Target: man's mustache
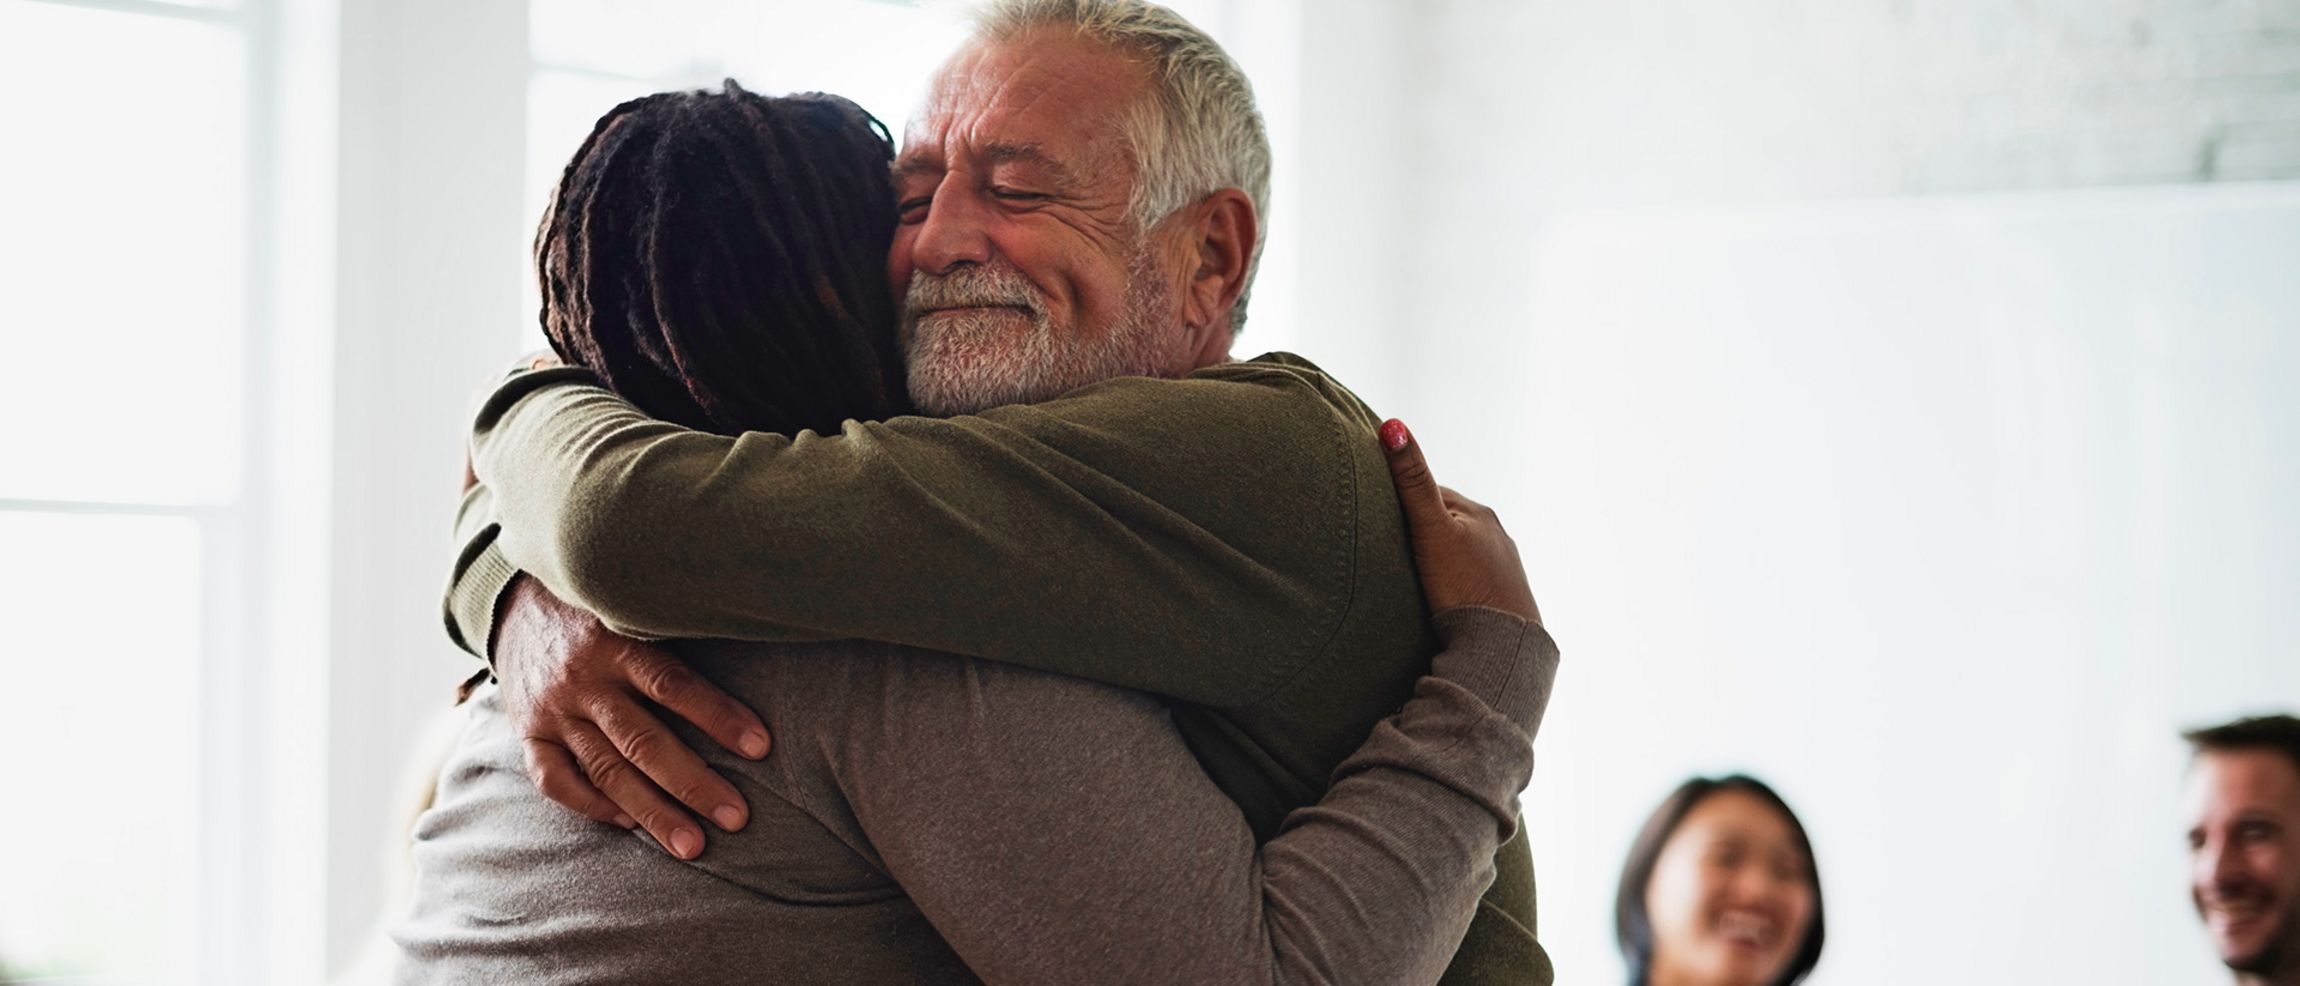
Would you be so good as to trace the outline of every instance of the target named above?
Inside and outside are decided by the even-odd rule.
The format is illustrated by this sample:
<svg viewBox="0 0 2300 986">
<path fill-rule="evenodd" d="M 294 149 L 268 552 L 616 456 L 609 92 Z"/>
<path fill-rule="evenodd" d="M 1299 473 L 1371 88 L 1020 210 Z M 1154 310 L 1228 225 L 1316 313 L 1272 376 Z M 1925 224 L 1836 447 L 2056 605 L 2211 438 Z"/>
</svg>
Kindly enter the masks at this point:
<svg viewBox="0 0 2300 986">
<path fill-rule="evenodd" d="M 956 308 L 1009 307 L 1026 311 L 1034 318 L 1045 317 L 1045 304 L 1036 287 L 1017 270 L 1001 267 L 967 266 L 947 274 L 914 273 L 905 297 L 904 320 L 908 324 L 935 310 Z"/>
<path fill-rule="evenodd" d="M 2274 903 L 2276 895 L 2270 887 L 2260 881 L 2247 879 L 2236 879 L 2216 882 L 2196 889 L 2194 895 L 2198 909 L 2257 906 Z"/>
</svg>

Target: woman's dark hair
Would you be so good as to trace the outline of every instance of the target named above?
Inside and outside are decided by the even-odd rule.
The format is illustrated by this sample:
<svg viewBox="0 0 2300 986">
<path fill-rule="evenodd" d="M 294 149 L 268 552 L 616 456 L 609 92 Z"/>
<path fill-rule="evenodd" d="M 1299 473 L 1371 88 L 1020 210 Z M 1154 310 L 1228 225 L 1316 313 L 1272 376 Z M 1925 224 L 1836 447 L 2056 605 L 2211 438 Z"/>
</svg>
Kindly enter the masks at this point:
<svg viewBox="0 0 2300 986">
<path fill-rule="evenodd" d="M 1810 923 L 1786 971 L 1774 986 L 1790 986 L 1803 980 L 1819 962 L 1825 934 L 1824 910 L 1819 876 L 1810 841 L 1797 816 L 1772 788 L 1751 776 L 1735 774 L 1719 778 L 1693 777 L 1679 786 L 1656 808 L 1635 840 L 1621 874 L 1616 903 L 1616 938 L 1628 968 L 1630 986 L 1646 986 L 1654 953 L 1653 931 L 1646 904 L 1647 890 L 1661 851 L 1684 819 L 1700 802 L 1715 794 L 1734 790 L 1754 796 L 1778 811 L 1786 823 L 1797 849 L 1803 853 L 1813 896 Z"/>
<path fill-rule="evenodd" d="M 653 417 L 726 435 L 749 430 L 834 432 L 848 418 L 873 419 L 908 412 L 895 307 L 883 270 L 898 217 L 889 166 L 894 150 L 882 124 L 849 100 L 815 93 L 769 98 L 745 91 L 730 78 L 721 89 L 661 93 L 624 102 L 604 115 L 567 165 L 537 233 L 535 252 L 542 293 L 541 326 L 562 361 L 594 370 L 608 386 Z"/>
</svg>

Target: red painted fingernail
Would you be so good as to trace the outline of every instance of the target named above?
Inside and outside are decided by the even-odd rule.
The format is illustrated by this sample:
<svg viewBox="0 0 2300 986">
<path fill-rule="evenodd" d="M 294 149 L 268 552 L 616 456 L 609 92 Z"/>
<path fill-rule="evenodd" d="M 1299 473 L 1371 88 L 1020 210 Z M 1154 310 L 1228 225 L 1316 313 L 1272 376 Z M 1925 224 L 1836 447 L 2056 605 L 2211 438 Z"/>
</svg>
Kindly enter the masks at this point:
<svg viewBox="0 0 2300 986">
<path fill-rule="evenodd" d="M 1379 432 L 1382 443 L 1388 452 L 1394 453 L 1403 449 L 1411 439 L 1410 433 L 1401 420 L 1389 419 L 1380 426 Z"/>
</svg>

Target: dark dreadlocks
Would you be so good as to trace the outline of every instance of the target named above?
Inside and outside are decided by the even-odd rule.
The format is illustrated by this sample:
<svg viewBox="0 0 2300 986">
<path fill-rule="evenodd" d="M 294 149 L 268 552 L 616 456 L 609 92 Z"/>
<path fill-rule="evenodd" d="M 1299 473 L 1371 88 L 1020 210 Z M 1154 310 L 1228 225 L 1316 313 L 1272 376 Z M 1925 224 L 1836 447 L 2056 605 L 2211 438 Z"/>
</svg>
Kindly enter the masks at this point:
<svg viewBox="0 0 2300 986">
<path fill-rule="evenodd" d="M 908 412 L 894 306 L 883 268 L 898 216 L 888 167 L 894 150 L 882 124 L 849 100 L 817 92 L 770 99 L 747 91 L 729 79 L 722 90 L 661 93 L 625 102 L 604 115 L 567 165 L 537 234 L 536 257 L 543 298 L 540 322 L 561 360 L 596 371 L 605 384 L 653 417 L 729 435 L 748 430 L 835 433 L 844 419 L 875 419 Z"/>
</svg>

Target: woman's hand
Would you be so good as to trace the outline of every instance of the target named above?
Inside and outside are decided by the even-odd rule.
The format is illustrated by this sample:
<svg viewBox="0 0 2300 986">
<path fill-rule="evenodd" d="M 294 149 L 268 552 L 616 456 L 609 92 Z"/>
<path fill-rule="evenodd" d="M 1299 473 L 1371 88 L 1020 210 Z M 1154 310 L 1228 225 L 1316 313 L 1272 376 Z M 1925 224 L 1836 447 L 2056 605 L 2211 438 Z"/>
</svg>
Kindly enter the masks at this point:
<svg viewBox="0 0 2300 986">
<path fill-rule="evenodd" d="M 1419 447 L 1401 421 L 1392 419 L 1381 425 L 1380 434 L 1409 529 L 1411 544 L 1426 600 L 1432 614 L 1465 605 L 1486 606 L 1540 624 L 1540 615 L 1514 544 L 1492 510 L 1434 482 Z"/>
</svg>

